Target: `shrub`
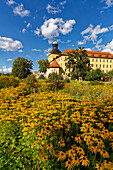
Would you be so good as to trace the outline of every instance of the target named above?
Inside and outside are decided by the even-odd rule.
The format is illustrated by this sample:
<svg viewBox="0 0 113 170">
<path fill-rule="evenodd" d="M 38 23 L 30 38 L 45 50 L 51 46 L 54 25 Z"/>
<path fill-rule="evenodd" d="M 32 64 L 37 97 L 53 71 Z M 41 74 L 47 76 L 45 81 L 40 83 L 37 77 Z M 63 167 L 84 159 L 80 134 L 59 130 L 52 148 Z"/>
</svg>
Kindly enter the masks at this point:
<svg viewBox="0 0 113 170">
<path fill-rule="evenodd" d="M 63 76 L 56 74 L 58 73 L 53 73 L 55 72 L 51 73 L 50 73 L 48 77 L 49 79 L 49 81 L 59 80 L 60 79 L 61 81 L 62 77 Z"/>
<path fill-rule="evenodd" d="M 28 74 L 27 78 L 23 79 L 23 82 L 28 83 L 33 83 L 37 82 L 37 80 L 33 74 L 29 75 Z"/>
<path fill-rule="evenodd" d="M 11 86 L 15 87 L 19 85 L 19 78 L 16 77 L 3 75 L 4 76 L 0 76 L 0 90 L 2 88 L 6 88 L 10 86 Z"/>
</svg>

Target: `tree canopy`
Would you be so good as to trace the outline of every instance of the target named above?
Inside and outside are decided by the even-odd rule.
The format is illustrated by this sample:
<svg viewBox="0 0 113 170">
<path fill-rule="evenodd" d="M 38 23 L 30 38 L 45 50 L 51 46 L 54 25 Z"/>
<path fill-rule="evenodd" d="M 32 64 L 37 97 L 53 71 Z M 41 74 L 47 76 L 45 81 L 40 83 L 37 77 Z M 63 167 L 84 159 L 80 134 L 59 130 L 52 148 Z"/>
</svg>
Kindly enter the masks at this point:
<svg viewBox="0 0 113 170">
<path fill-rule="evenodd" d="M 66 66 L 71 71 L 70 74 L 71 77 L 74 78 L 82 77 L 84 80 L 85 75 L 86 77 L 87 72 L 91 70 L 90 61 L 88 57 L 87 52 L 84 48 L 84 47 L 81 48 L 80 46 L 79 49 L 73 50 L 67 53 L 68 56 L 66 60 L 67 61 Z"/>
<path fill-rule="evenodd" d="M 98 68 L 95 70 L 92 69 L 89 73 L 88 71 L 87 74 L 85 78 L 85 80 L 89 81 L 94 80 L 101 80 L 101 79 L 105 74 L 105 72 L 104 74 L 100 68 Z"/>
<path fill-rule="evenodd" d="M 13 63 L 12 74 L 13 75 L 16 77 L 21 78 L 19 79 L 25 78 L 32 73 L 31 72 L 31 71 L 33 63 L 31 60 L 26 59 L 23 57 L 17 57 L 19 58 L 15 59 Z"/>
<path fill-rule="evenodd" d="M 42 73 L 46 73 L 47 69 L 47 68 L 50 64 L 48 60 L 47 59 L 45 60 L 46 59 L 42 59 L 37 61 L 39 65 L 39 72 Z"/>
</svg>

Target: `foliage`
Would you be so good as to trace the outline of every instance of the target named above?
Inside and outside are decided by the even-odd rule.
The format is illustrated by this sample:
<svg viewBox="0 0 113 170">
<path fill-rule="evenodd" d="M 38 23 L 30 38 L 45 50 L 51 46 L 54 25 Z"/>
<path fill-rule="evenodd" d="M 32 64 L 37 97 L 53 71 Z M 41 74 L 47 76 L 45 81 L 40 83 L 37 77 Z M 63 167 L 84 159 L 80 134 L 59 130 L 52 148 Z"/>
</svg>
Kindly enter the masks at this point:
<svg viewBox="0 0 113 170">
<path fill-rule="evenodd" d="M 96 80 L 101 80 L 101 79 L 104 75 L 105 74 L 101 71 L 102 70 L 98 68 L 95 70 L 92 69 L 89 73 L 88 71 L 86 77 L 85 75 L 85 80 L 89 81 Z"/>
<path fill-rule="evenodd" d="M 23 82 L 27 83 L 31 82 L 29 83 L 33 83 L 37 82 L 37 80 L 33 74 L 28 75 L 24 80 L 23 78 Z"/>
<path fill-rule="evenodd" d="M 113 69 L 108 72 L 109 80 L 111 80 L 113 76 Z"/>
<path fill-rule="evenodd" d="M 98 99 L 102 100 L 103 98 L 111 96 L 113 93 L 113 87 L 112 83 L 111 85 L 106 84 L 108 85 L 101 83 L 103 82 L 93 81 L 91 82 L 90 82 L 86 84 L 83 82 L 76 82 L 70 83 L 64 86 L 64 89 L 62 91 L 66 93 L 69 93 L 70 95 L 80 99 L 83 98 L 87 99 L 88 98 L 94 99 Z"/>
<path fill-rule="evenodd" d="M 25 78 L 32 73 L 31 72 L 31 71 L 33 63 L 31 60 L 26 59 L 22 57 L 18 57 L 18 58 L 14 60 L 13 65 L 12 71 L 12 75 L 21 79 Z"/>
<path fill-rule="evenodd" d="M 62 77 L 59 73 L 59 76 L 57 73 L 53 72 L 54 73 L 50 73 L 48 77 L 49 81 L 60 80 L 62 79 Z"/>
<path fill-rule="evenodd" d="M 48 60 L 40 59 L 42 60 L 39 60 L 37 61 L 39 65 L 39 69 L 40 73 L 46 73 L 47 69 L 47 68 L 50 64 Z"/>
<path fill-rule="evenodd" d="M 23 89 L 27 86 L 21 82 L 20 86 L 15 88 L 11 87 L 8 89 L 2 89 L 0 92 L 0 163 L 0 169 L 21 169 L 25 170 L 36 169 L 40 170 L 43 169 L 54 169 L 71 170 L 78 169 L 91 170 L 106 169 L 110 170 L 113 169 L 113 155 L 112 151 L 113 147 L 113 128 L 112 124 L 113 120 L 112 112 L 113 104 L 113 92 L 108 98 L 98 99 L 92 99 L 90 98 L 82 100 L 70 97 L 68 94 L 48 92 L 47 91 L 33 94 L 25 95 L 23 93 Z M 104 86 L 100 86 L 102 90 Z M 113 89 L 109 85 L 109 89 Z M 81 86 L 85 86 L 82 83 Z"/>
<path fill-rule="evenodd" d="M 11 86 L 15 87 L 19 85 L 19 79 L 17 77 L 2 75 L 4 76 L 0 76 L 0 90 L 2 88 L 6 88 L 10 86 Z"/>
<path fill-rule="evenodd" d="M 66 62 L 66 66 L 69 70 L 70 68 L 71 73 L 70 74 L 72 78 L 77 78 L 82 77 L 84 80 L 84 78 L 86 75 L 89 70 L 90 72 L 91 67 L 90 66 L 90 61 L 88 57 L 87 52 L 84 48 L 84 47 L 81 48 L 80 46 L 79 49 L 73 50 L 72 51 L 67 53 L 68 56 L 66 60 L 64 60 L 68 62 Z"/>
</svg>

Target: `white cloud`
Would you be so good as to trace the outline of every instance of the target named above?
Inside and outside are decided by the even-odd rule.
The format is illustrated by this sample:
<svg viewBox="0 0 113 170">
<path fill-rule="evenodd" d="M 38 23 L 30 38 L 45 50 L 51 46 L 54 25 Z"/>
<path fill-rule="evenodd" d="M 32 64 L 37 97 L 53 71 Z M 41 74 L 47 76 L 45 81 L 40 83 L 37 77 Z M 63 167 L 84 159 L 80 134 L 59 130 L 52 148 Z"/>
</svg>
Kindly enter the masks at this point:
<svg viewBox="0 0 113 170">
<path fill-rule="evenodd" d="M 64 35 L 65 35 L 70 32 L 72 31 L 72 26 L 76 23 L 75 20 L 68 20 L 67 22 L 62 25 L 59 29 L 60 32 Z"/>
<path fill-rule="evenodd" d="M 108 42 L 106 46 L 104 46 L 103 51 L 104 52 L 109 52 L 113 54 L 113 38 L 112 40 L 109 44 Z"/>
<path fill-rule="evenodd" d="M 42 34 L 45 38 L 50 40 L 54 38 L 54 37 L 58 37 L 60 32 L 62 34 L 65 35 L 72 31 L 72 26 L 77 22 L 74 20 L 69 20 L 65 22 L 62 18 L 54 18 L 56 19 L 50 18 L 49 20 L 45 20 L 44 24 L 41 26 L 41 32 Z"/>
<path fill-rule="evenodd" d="M 17 4 L 19 5 L 17 6 L 13 9 L 14 14 L 18 15 L 22 17 L 29 16 L 30 12 L 29 10 L 25 10 L 23 6 L 23 4 L 19 4 L 21 5 Z"/>
<path fill-rule="evenodd" d="M 112 7 L 113 3 L 113 0 L 101 0 L 101 2 L 105 2 L 105 4 L 108 5 L 102 8 L 107 8 Z"/>
<path fill-rule="evenodd" d="M 62 5 L 66 4 L 66 0 L 62 2 L 60 2 L 60 5 Z"/>
<path fill-rule="evenodd" d="M 0 49 L 2 49 L 4 51 L 15 51 L 21 48 L 23 48 L 23 46 L 21 42 L 17 40 L 14 41 L 13 39 L 5 37 L 0 37 Z"/>
<path fill-rule="evenodd" d="M 12 68 L 11 67 L 7 68 L 5 65 L 5 68 L 2 69 L 2 72 L 7 73 L 11 73 L 12 72 Z"/>
<path fill-rule="evenodd" d="M 55 14 L 61 12 L 61 9 L 58 7 L 54 7 L 48 4 L 46 8 L 48 13 Z"/>
<path fill-rule="evenodd" d="M 42 50 L 40 49 L 32 49 L 32 51 L 35 51 L 40 52 Z"/>
<path fill-rule="evenodd" d="M 19 53 L 20 51 L 20 53 L 24 51 L 22 50 L 18 50 Z"/>
<path fill-rule="evenodd" d="M 12 61 L 14 60 L 10 58 L 8 59 L 6 60 L 8 61 Z"/>
<path fill-rule="evenodd" d="M 29 28 L 31 24 L 29 22 L 26 27 Z"/>
<path fill-rule="evenodd" d="M 6 66 L 1 67 L 4 69 L 6 69 Z"/>
<path fill-rule="evenodd" d="M 85 50 L 90 51 L 92 51 L 91 48 L 85 48 Z"/>
<path fill-rule="evenodd" d="M 7 68 L 7 66 L 3 66 L 0 70 L 0 72 L 5 73 L 11 73 L 12 72 L 12 68 L 11 67 Z"/>
<path fill-rule="evenodd" d="M 11 0 L 7 0 L 6 4 L 9 6 L 15 4 L 15 1 Z"/>
<path fill-rule="evenodd" d="M 53 49 L 49 48 L 45 50 L 44 49 L 44 53 L 48 56 L 50 51 Z"/>
<path fill-rule="evenodd" d="M 39 36 L 40 32 L 40 29 L 36 28 L 36 31 L 35 29 L 34 33 Z"/>
<path fill-rule="evenodd" d="M 78 41 L 78 45 L 81 45 L 86 44 L 86 40 L 85 39 L 82 41 Z"/>
<path fill-rule="evenodd" d="M 24 27 L 22 30 L 22 33 L 25 33 L 27 31 Z"/>
<path fill-rule="evenodd" d="M 98 24 L 95 28 L 91 23 L 85 30 L 81 32 L 82 37 L 83 35 L 83 40 L 82 41 L 78 41 L 78 45 L 86 44 L 87 41 L 92 41 L 94 45 L 95 44 L 96 44 L 95 47 L 96 48 L 99 50 L 104 47 L 103 45 L 99 45 L 101 42 L 102 44 L 102 39 L 101 37 L 98 41 L 98 36 L 101 34 L 105 33 L 112 30 L 113 28 L 113 26 L 105 27 L 106 28 L 101 28 L 100 24 L 99 26 Z"/>
<path fill-rule="evenodd" d="M 83 41 L 88 40 L 94 41 L 93 42 L 94 44 L 97 40 L 97 35 L 100 34 L 110 31 L 109 30 L 108 28 L 102 28 L 100 27 L 102 26 L 98 25 L 94 28 L 92 24 L 90 24 L 88 28 L 81 32 L 82 36 L 86 39 Z M 83 35 L 88 34 L 85 36 Z"/>
</svg>

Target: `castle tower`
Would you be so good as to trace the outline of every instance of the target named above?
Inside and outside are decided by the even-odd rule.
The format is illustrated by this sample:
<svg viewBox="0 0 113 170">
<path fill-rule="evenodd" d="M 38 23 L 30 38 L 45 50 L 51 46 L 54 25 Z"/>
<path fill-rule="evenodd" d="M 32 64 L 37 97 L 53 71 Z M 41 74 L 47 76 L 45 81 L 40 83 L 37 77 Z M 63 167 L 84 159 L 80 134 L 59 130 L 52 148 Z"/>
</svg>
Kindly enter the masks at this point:
<svg viewBox="0 0 113 170">
<path fill-rule="evenodd" d="M 53 48 L 49 54 L 48 57 L 48 61 L 51 63 L 54 59 L 58 58 L 56 57 L 58 56 L 62 53 L 61 52 L 58 48 L 58 43 L 55 41 L 57 40 L 55 40 L 52 45 L 53 47 Z"/>
</svg>

